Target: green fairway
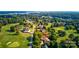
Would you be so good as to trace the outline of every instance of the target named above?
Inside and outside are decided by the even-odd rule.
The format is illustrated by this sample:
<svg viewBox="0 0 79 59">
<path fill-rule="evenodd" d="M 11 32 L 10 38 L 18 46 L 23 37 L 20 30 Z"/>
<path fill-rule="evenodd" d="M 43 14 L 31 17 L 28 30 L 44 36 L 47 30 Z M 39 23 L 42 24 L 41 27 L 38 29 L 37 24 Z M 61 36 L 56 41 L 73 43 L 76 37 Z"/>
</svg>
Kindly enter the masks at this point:
<svg viewBox="0 0 79 59">
<path fill-rule="evenodd" d="M 19 35 L 15 35 L 15 32 L 11 32 L 7 31 L 11 28 L 9 27 L 17 24 L 9 24 L 5 26 L 3 26 L 2 31 L 1 33 L 0 31 L 0 47 L 6 47 L 4 48 L 9 47 L 13 48 L 16 47 L 28 47 L 28 43 L 29 43 L 28 37 L 30 37 L 30 34 L 28 33 L 22 33 L 21 31 Z M 21 28 L 22 30 L 22 25 Z"/>
</svg>

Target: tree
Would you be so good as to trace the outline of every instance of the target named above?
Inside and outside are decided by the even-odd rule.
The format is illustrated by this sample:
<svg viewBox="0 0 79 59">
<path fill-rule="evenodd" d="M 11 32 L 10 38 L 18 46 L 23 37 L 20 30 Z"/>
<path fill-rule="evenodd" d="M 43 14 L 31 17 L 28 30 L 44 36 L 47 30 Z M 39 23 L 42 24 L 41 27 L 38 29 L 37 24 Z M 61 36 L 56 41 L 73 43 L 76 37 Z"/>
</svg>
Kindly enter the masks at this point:
<svg viewBox="0 0 79 59">
<path fill-rule="evenodd" d="M 7 20 L 3 20 L 3 25 L 4 25 L 8 24 Z"/>
<path fill-rule="evenodd" d="M 0 31 L 1 33 L 2 26 L 1 22 L 0 25 Z"/>
<path fill-rule="evenodd" d="M 59 44 L 59 48 L 66 48 L 65 41 L 61 41 Z"/>
<path fill-rule="evenodd" d="M 15 27 L 13 26 L 11 26 L 10 29 L 10 31 L 14 32 L 15 31 Z"/>
<path fill-rule="evenodd" d="M 75 28 L 77 32 L 78 34 L 79 32 L 79 26 L 75 26 Z"/>
<path fill-rule="evenodd" d="M 50 48 L 57 48 L 58 47 L 58 43 L 55 41 L 51 41 L 48 46 Z"/>
<path fill-rule="evenodd" d="M 75 37 L 73 33 L 68 36 L 72 41 Z"/>
<path fill-rule="evenodd" d="M 15 25 L 15 28 L 16 34 L 19 34 L 19 25 Z"/>
<path fill-rule="evenodd" d="M 76 48 L 77 47 L 74 41 L 70 40 L 66 39 L 68 40 L 62 41 L 60 42 L 59 47 L 62 48 Z"/>
<path fill-rule="evenodd" d="M 64 37 L 66 34 L 66 32 L 61 30 L 58 30 L 58 33 L 60 37 Z"/>
<path fill-rule="evenodd" d="M 54 29 L 50 29 L 49 31 L 50 35 L 49 33 L 49 39 L 52 40 L 56 40 L 57 38 L 57 36 Z"/>
<path fill-rule="evenodd" d="M 42 34 L 38 32 L 34 32 L 33 37 L 33 47 L 36 48 L 40 48 L 41 46 L 40 47 L 41 40 L 40 39 L 42 35 L 40 35 Z"/>
<path fill-rule="evenodd" d="M 19 25 L 23 25 L 24 23 L 24 21 L 20 21 L 19 24 Z"/>
<path fill-rule="evenodd" d="M 76 28 L 72 25 L 66 25 L 65 28 L 67 30 L 74 30 Z"/>
<path fill-rule="evenodd" d="M 74 39 L 75 42 L 78 47 L 79 47 L 79 36 L 76 36 Z"/>
<path fill-rule="evenodd" d="M 40 38 L 37 36 L 35 36 L 33 43 L 33 47 L 38 48 L 40 47 Z"/>
</svg>

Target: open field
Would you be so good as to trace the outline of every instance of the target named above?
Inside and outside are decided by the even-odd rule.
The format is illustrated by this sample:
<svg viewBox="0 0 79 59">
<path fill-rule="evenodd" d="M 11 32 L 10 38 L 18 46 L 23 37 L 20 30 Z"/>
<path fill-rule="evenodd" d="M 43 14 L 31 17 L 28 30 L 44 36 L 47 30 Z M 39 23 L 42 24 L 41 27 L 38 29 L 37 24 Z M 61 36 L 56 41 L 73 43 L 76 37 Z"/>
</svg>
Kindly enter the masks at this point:
<svg viewBox="0 0 79 59">
<path fill-rule="evenodd" d="M 7 31 L 11 28 L 9 27 L 17 24 L 9 24 L 5 26 L 3 26 L 2 31 L 1 33 L 0 31 L 0 47 L 6 47 L 4 48 L 9 47 L 14 47 L 12 48 L 17 47 L 28 47 L 29 39 L 27 39 L 31 36 L 30 35 L 29 33 L 22 33 L 21 31 L 19 35 L 14 34 L 16 33 L 15 32 L 11 32 Z M 21 27 L 22 27 L 22 26 L 21 25 Z"/>
</svg>

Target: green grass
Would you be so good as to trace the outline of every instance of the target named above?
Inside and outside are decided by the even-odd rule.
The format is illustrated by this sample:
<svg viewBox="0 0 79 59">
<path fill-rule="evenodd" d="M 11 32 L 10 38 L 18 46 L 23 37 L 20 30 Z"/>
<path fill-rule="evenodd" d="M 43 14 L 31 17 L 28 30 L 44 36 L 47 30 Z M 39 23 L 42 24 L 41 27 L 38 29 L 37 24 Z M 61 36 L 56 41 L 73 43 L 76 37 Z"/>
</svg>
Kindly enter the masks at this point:
<svg viewBox="0 0 79 59">
<path fill-rule="evenodd" d="M 29 40 L 26 38 L 30 37 L 30 34 L 28 33 L 22 33 L 21 31 L 19 35 L 15 35 L 15 32 L 10 32 L 6 31 L 9 30 L 10 26 L 17 25 L 15 24 L 9 24 L 5 26 L 4 25 L 1 32 L 0 33 L 0 47 L 7 48 L 5 47 L 11 48 L 15 48 L 24 47 L 22 48 L 27 47 L 28 47 Z M 22 30 L 22 25 L 21 28 Z"/>
<path fill-rule="evenodd" d="M 62 30 L 66 32 L 66 35 L 63 37 L 59 37 L 58 35 L 57 40 L 58 44 L 59 43 L 63 40 L 69 39 L 68 38 L 69 34 L 74 34 L 75 36 L 79 36 L 79 34 L 76 33 L 76 30 L 64 30 L 64 27 L 63 26 L 59 27 L 54 27 L 54 28 L 57 34 L 58 30 Z"/>
<path fill-rule="evenodd" d="M 60 27 L 54 27 L 55 31 L 57 32 L 59 30 L 64 30 L 64 27 L 62 26 Z"/>
<path fill-rule="evenodd" d="M 28 33 L 22 33 L 21 30 L 24 28 L 23 25 L 20 25 L 20 33 L 19 35 L 16 35 L 15 32 L 8 32 L 7 30 L 11 29 L 10 28 L 10 26 L 14 26 L 15 25 L 19 23 L 17 23 L 15 24 L 9 24 L 2 27 L 2 31 L 0 33 L 0 47 L 3 48 L 8 48 L 6 47 L 11 48 L 28 48 L 29 46 L 28 47 L 29 42 L 28 38 L 32 35 Z M 59 44 L 62 40 L 66 40 L 68 38 L 69 34 L 73 33 L 75 36 L 79 36 L 79 34 L 75 33 L 77 31 L 75 30 L 64 30 L 64 28 L 63 26 L 59 27 L 54 27 L 55 30 L 57 35 L 57 41 Z M 66 34 L 64 37 L 59 37 L 57 32 L 59 31 L 57 30 L 63 30 L 67 33 Z M 49 24 L 45 27 L 47 28 L 51 26 L 51 23 L 47 23 Z M 33 31 L 34 28 L 30 28 L 30 31 Z M 36 27 L 36 24 L 33 24 L 33 27 Z"/>
<path fill-rule="evenodd" d="M 47 23 L 49 24 L 45 27 L 48 28 L 51 26 L 51 23 Z"/>
</svg>

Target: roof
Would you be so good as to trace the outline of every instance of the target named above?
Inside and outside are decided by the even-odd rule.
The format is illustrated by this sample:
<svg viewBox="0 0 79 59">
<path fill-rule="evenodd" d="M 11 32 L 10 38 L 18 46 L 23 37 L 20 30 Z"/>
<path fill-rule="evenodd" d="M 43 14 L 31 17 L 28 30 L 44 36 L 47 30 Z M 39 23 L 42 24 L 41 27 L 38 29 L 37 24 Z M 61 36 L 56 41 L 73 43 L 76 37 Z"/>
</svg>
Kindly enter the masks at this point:
<svg viewBox="0 0 79 59">
<path fill-rule="evenodd" d="M 46 42 L 51 41 L 46 37 L 44 36 L 40 39 Z"/>
<path fill-rule="evenodd" d="M 43 35 L 47 37 L 49 36 L 48 33 L 49 32 L 43 32 Z"/>
</svg>

